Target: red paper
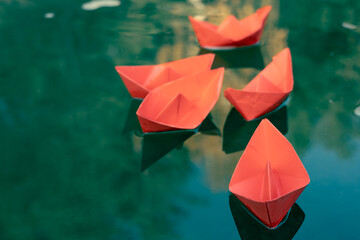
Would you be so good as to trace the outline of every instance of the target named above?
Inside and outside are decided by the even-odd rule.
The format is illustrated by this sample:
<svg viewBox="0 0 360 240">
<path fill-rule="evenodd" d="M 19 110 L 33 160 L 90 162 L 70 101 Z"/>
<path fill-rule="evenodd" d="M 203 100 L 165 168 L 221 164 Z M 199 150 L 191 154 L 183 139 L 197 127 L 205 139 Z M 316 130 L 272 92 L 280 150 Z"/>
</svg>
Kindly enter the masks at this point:
<svg viewBox="0 0 360 240">
<path fill-rule="evenodd" d="M 151 91 L 146 97 L 138 109 L 137 114 L 143 132 L 155 132 L 176 130 L 183 129 L 193 129 L 199 126 L 209 113 L 215 104 L 219 97 L 223 79 L 224 72 L 224 68 L 218 68 L 218 69 L 206 71 L 182 78 L 172 82 L 163 85 Z"/>
<path fill-rule="evenodd" d="M 229 185 L 229 190 L 262 222 L 268 227 L 273 228 L 278 225 L 307 185 L 310 181 L 309 177 L 301 161 L 292 146 L 282 134 L 265 118 L 255 131 L 237 165 L 234 172 Z"/>
<path fill-rule="evenodd" d="M 134 98 L 138 98 L 143 99 L 147 95 L 149 91 L 161 85 L 172 81 L 182 77 L 207 70 L 210 70 L 215 56 L 214 54 L 207 54 L 199 56 L 191 57 L 178 60 L 162 64 L 154 65 L 132 66 L 119 66 L 115 67 L 118 73 L 121 77 L 124 83 L 130 94 Z"/>
<path fill-rule="evenodd" d="M 227 88 L 224 92 L 225 96 L 247 121 L 255 119 L 277 108 L 287 97 L 293 89 L 293 79 L 291 55 L 289 48 L 286 48 L 273 57 L 273 61 L 252 80 L 241 90 L 231 88 Z"/>
<path fill-rule="evenodd" d="M 199 43 L 201 47 L 210 49 L 215 48 L 232 48 L 248 46 L 253 45 L 259 42 L 269 13 L 272 7 L 270 6 L 266 6 L 259 9 L 253 14 L 238 21 L 235 16 L 231 15 L 226 18 L 219 26 L 214 25 L 210 23 L 194 19 L 193 17 L 189 16 L 189 19 L 192 25 L 197 38 Z"/>
</svg>

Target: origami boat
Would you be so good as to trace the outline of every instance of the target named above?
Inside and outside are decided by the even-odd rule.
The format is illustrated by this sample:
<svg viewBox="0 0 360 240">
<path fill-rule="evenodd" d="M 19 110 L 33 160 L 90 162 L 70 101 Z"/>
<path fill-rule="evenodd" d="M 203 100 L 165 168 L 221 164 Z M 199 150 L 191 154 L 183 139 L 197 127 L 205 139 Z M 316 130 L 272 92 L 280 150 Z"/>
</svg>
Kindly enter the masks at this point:
<svg viewBox="0 0 360 240">
<path fill-rule="evenodd" d="M 224 68 L 218 68 L 218 69 L 206 71 L 182 78 L 172 82 L 163 85 L 151 91 L 146 97 L 138 109 L 137 114 L 141 127 L 144 133 L 149 132 L 153 132 L 170 131 L 182 129 L 193 129 L 199 126 L 209 113 L 215 104 L 219 97 L 223 79 L 224 72 Z"/>
<path fill-rule="evenodd" d="M 189 19 L 192 25 L 197 38 L 199 43 L 202 48 L 214 49 L 221 48 L 230 48 L 243 47 L 252 45 L 257 44 L 260 40 L 268 15 L 271 10 L 272 6 L 266 6 L 259 9 L 253 14 L 240 20 L 236 19 L 236 17 L 232 15 L 228 16 L 219 26 L 214 25 L 210 23 L 194 19 L 193 17 L 189 16 Z"/>
<path fill-rule="evenodd" d="M 172 81 L 182 77 L 207 70 L 210 70 L 215 56 L 214 54 L 207 54 L 199 56 L 191 57 L 178 60 L 162 64 L 154 65 L 130 66 L 116 66 L 115 68 L 118 73 L 122 79 L 126 87 L 130 94 L 134 98 L 138 98 L 143 99 L 147 95 L 149 91 L 161 85 Z"/>
<path fill-rule="evenodd" d="M 240 113 L 247 121 L 255 119 L 275 109 L 281 105 L 293 89 L 293 79 L 291 55 L 289 48 L 286 48 L 273 57 L 273 61 L 253 79 L 241 90 L 231 88 L 227 88 L 224 92 L 225 96 L 229 101 Z"/>
<path fill-rule="evenodd" d="M 254 133 L 236 167 L 229 185 L 229 189 L 247 208 L 260 221 L 268 227 L 273 228 L 277 226 L 282 220 L 296 200 L 310 181 L 309 177 L 304 167 L 292 146 L 280 132 L 266 119 L 264 119 Z"/>
<path fill-rule="evenodd" d="M 294 237 L 304 221 L 305 215 L 300 206 L 295 203 L 290 210 L 287 216 L 279 225 L 276 229 L 270 229 L 265 226 L 256 219 L 236 197 L 232 194 L 230 194 L 229 199 L 229 203 L 230 209 L 240 236 L 242 240 L 290 240 Z"/>
</svg>

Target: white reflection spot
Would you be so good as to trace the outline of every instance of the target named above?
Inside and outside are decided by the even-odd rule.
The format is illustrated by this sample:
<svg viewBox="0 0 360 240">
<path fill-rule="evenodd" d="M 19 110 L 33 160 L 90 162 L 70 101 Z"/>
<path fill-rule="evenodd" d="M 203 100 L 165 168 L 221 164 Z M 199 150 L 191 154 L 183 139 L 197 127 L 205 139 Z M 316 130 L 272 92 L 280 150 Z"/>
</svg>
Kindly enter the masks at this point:
<svg viewBox="0 0 360 240">
<path fill-rule="evenodd" d="M 360 106 L 359 106 L 355 108 L 354 113 L 356 116 L 360 117 Z"/>
<path fill-rule="evenodd" d="M 356 116 L 360 117 L 360 105 L 358 106 L 356 107 L 358 108 L 355 108 L 354 112 Z"/>
<path fill-rule="evenodd" d="M 49 12 L 45 14 L 44 17 L 44 18 L 49 19 L 56 17 L 55 16 L 55 14 L 51 12 Z"/>
<path fill-rule="evenodd" d="M 350 30 L 354 30 L 358 27 L 355 25 L 347 22 L 343 22 L 342 25 L 342 27 Z"/>
<path fill-rule="evenodd" d="M 88 11 L 90 11 L 98 9 L 102 7 L 116 7 L 120 6 L 121 2 L 118 0 L 94 0 L 82 4 L 82 9 Z"/>
</svg>

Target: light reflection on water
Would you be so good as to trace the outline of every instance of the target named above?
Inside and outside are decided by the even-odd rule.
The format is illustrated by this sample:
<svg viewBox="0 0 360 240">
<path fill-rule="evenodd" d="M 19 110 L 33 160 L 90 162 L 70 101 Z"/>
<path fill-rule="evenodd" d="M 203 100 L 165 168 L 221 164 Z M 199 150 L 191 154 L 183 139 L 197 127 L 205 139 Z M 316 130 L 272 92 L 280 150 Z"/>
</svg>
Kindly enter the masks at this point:
<svg viewBox="0 0 360 240">
<path fill-rule="evenodd" d="M 91 0 L 93 1 L 86 2 L 82 4 L 81 8 L 86 11 L 91 11 L 96 10 L 103 7 L 116 7 L 120 6 L 121 2 L 118 0 Z"/>
</svg>

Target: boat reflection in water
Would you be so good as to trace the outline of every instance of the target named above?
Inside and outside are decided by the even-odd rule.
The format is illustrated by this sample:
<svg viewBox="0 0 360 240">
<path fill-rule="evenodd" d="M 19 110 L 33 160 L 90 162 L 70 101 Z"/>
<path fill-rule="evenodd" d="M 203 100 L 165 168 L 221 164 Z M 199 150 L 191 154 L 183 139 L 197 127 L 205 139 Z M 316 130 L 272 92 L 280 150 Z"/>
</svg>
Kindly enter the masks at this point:
<svg viewBox="0 0 360 240">
<path fill-rule="evenodd" d="M 142 132 L 140 124 L 136 115 L 136 112 L 143 100 L 143 99 L 132 98 L 129 110 L 127 115 L 122 133 L 124 134 L 128 134 L 135 131 L 136 135 L 141 135 Z"/>
<path fill-rule="evenodd" d="M 212 68 L 224 67 L 227 68 L 253 68 L 261 70 L 265 67 L 263 58 L 259 44 L 252 46 L 227 50 L 219 50 L 213 51 L 206 49 L 201 48 L 198 55 L 201 55 L 211 53 L 215 53 L 215 58 L 213 62 Z"/>
<path fill-rule="evenodd" d="M 209 114 L 203 122 L 197 128 L 188 130 L 179 130 L 173 131 L 157 132 L 143 133 L 137 117 L 136 112 L 142 101 L 141 99 L 132 99 L 132 100 L 125 123 L 123 131 L 123 134 L 131 134 L 133 131 L 137 136 L 142 137 L 142 148 L 141 167 L 141 171 L 143 171 L 159 160 L 172 150 L 175 148 L 181 148 L 184 142 L 193 135 L 199 132 L 204 134 L 211 135 L 216 135 L 221 136 L 220 131 L 214 123 L 213 123 L 211 114 Z"/>
<path fill-rule="evenodd" d="M 224 125 L 223 134 L 223 151 L 228 154 L 231 153 L 244 150 L 257 127 L 260 123 L 262 119 L 267 118 L 281 133 L 285 135 L 288 130 L 287 117 L 287 109 L 286 105 L 282 105 L 282 106 L 275 110 L 257 119 L 250 121 L 246 121 L 237 110 L 233 107 L 229 113 L 227 117 Z"/>
<path fill-rule="evenodd" d="M 242 240 L 289 240 L 293 238 L 301 226 L 303 222 L 305 217 L 304 213 L 297 203 L 294 204 L 280 224 L 274 229 L 270 229 L 263 224 L 252 215 L 235 195 L 230 194 L 229 199 L 229 203 L 230 209 L 236 225 L 237 229 Z"/>
<path fill-rule="evenodd" d="M 212 135 L 216 135 L 221 136 L 220 131 L 213 122 L 210 113 L 205 120 L 196 129 L 186 130 L 181 130 L 161 132 L 144 133 L 142 143 L 142 152 L 141 171 L 145 170 L 150 166 L 159 160 L 173 149 L 177 147 L 180 149 L 184 142 L 193 135 L 199 132 L 205 134 Z"/>
</svg>

